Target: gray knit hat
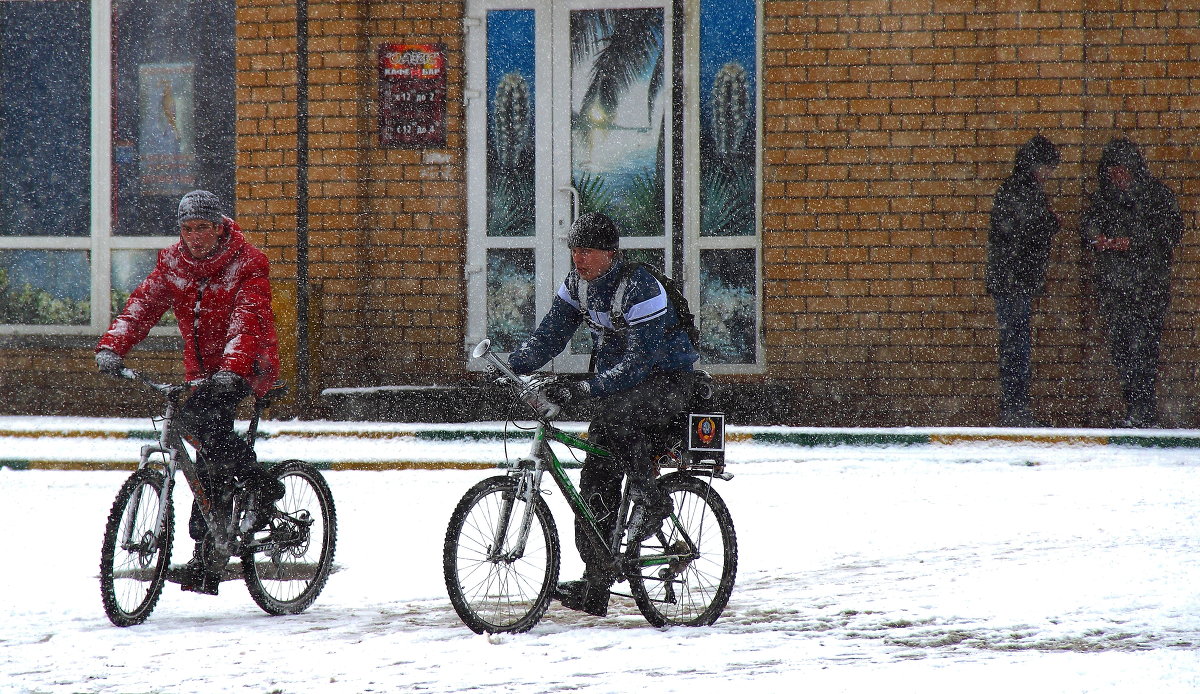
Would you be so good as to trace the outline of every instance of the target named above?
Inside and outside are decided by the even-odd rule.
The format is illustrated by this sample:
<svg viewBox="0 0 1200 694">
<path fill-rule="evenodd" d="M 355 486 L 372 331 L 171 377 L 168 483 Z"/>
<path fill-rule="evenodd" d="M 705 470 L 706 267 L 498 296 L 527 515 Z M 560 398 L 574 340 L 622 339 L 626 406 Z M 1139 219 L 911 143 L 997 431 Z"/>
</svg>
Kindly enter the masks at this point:
<svg viewBox="0 0 1200 694">
<path fill-rule="evenodd" d="M 185 221 L 196 220 L 204 220 L 209 221 L 216 225 L 222 224 L 224 217 L 219 200 L 214 193 L 204 190 L 195 190 L 184 195 L 179 202 L 177 213 L 177 224 L 182 225 Z"/>
<path fill-rule="evenodd" d="M 603 213 L 591 212 L 582 215 L 574 221 L 570 230 L 567 244 L 569 248 L 589 248 L 609 251 L 619 249 L 619 229 L 613 220 Z"/>
</svg>

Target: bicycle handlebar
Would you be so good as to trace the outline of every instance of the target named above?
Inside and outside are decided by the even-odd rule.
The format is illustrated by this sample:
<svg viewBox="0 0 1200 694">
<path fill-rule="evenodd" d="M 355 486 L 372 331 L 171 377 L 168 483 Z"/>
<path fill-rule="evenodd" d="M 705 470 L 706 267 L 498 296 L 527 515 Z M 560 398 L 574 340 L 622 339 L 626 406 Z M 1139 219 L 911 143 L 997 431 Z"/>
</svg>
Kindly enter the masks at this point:
<svg viewBox="0 0 1200 694">
<path fill-rule="evenodd" d="M 560 414 L 561 410 L 560 406 L 546 399 L 541 393 L 537 384 L 524 380 L 519 376 L 495 353 L 490 350 L 490 339 L 484 339 L 476 345 L 472 352 L 472 357 L 485 359 L 493 369 L 501 375 L 503 380 L 519 388 L 519 397 L 532 409 L 539 419 L 552 420 Z"/>
<path fill-rule="evenodd" d="M 139 383 L 157 392 L 165 397 L 171 398 L 177 396 L 186 390 L 198 386 L 204 380 L 189 381 L 184 384 L 161 383 L 141 372 L 125 366 L 118 374 L 112 374 L 114 378 L 121 378 Z"/>
</svg>

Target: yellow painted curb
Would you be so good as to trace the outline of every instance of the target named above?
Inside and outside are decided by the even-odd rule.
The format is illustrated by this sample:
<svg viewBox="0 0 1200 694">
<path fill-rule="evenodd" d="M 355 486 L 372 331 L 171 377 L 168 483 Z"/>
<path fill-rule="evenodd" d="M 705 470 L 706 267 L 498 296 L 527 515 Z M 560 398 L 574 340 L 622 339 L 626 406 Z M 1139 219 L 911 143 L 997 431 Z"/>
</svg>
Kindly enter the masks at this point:
<svg viewBox="0 0 1200 694">
<path fill-rule="evenodd" d="M 1110 442 L 1108 436 L 1072 435 L 1042 435 L 1032 436 L 1024 434 L 934 434 L 930 436 L 930 443 L 948 445 L 966 443 L 985 443 L 989 442 L 1049 444 L 1060 445 L 1106 445 Z"/>
<path fill-rule="evenodd" d="M 14 430 L 0 430 L 0 437 L 27 438 L 93 438 L 126 439 L 130 437 L 127 431 L 81 430 L 40 430 L 36 431 Z"/>
<path fill-rule="evenodd" d="M 393 470 L 447 470 L 452 469 L 459 470 L 492 469 L 497 468 L 497 463 L 490 463 L 455 461 L 382 461 L 378 462 L 336 462 L 328 464 L 328 469 L 333 471 L 354 470 L 378 471 Z"/>
</svg>

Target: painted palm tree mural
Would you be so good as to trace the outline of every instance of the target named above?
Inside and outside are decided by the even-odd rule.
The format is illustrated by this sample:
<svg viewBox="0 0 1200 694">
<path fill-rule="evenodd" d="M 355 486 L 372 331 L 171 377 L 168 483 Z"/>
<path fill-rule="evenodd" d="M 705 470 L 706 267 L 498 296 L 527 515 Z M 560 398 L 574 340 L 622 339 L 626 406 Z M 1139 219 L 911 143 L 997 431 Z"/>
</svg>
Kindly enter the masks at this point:
<svg viewBox="0 0 1200 694">
<path fill-rule="evenodd" d="M 580 212 L 603 211 L 617 220 L 626 236 L 659 236 L 664 234 L 665 110 L 662 97 L 664 90 L 664 17 L 662 9 L 583 10 L 570 13 L 571 65 L 571 85 L 572 182 L 580 197 Z"/>
</svg>

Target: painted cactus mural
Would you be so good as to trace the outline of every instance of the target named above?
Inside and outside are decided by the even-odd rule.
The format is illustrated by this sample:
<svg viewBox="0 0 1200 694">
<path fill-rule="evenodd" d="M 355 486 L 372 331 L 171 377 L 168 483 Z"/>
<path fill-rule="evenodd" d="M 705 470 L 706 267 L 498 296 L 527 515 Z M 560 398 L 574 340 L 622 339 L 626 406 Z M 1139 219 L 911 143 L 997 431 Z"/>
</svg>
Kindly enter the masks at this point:
<svg viewBox="0 0 1200 694">
<path fill-rule="evenodd" d="M 488 12 L 488 74 L 487 187 L 488 191 L 487 232 L 488 236 L 529 237 L 535 235 L 535 127 L 533 117 L 535 101 L 533 77 L 534 14 L 529 10 L 497 10 Z"/>
<path fill-rule="evenodd" d="M 529 89 L 526 81 L 520 73 L 513 72 L 504 76 L 496 90 L 493 109 L 493 140 L 496 164 L 499 168 L 510 171 L 518 168 L 525 152 L 531 143 L 531 109 Z"/>
<path fill-rule="evenodd" d="M 749 97 L 747 77 L 745 69 L 735 61 L 724 65 L 717 73 L 712 88 L 712 104 L 711 123 L 715 154 L 726 162 L 740 152 L 740 145 L 750 123 Z"/>
<path fill-rule="evenodd" d="M 758 289 L 757 126 L 758 6 L 754 0 L 700 0 L 700 46 L 699 69 L 701 83 L 699 217 L 701 282 L 698 312 L 702 336 L 701 352 L 703 360 L 716 364 L 753 363 L 759 359 L 757 295 Z M 721 237 L 724 248 L 705 248 L 705 238 Z"/>
</svg>

